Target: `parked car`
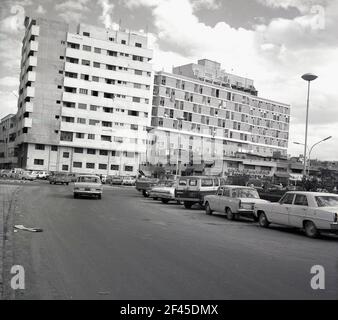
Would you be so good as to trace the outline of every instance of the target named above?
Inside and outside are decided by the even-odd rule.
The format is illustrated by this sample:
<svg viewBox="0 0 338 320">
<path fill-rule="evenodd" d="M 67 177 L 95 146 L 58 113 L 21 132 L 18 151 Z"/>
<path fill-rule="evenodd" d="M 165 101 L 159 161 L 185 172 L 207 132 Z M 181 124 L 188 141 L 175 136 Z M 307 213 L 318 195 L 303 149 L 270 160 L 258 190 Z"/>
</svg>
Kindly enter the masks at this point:
<svg viewBox="0 0 338 320">
<path fill-rule="evenodd" d="M 102 185 L 100 177 L 95 175 L 82 175 L 78 176 L 77 180 L 74 184 L 73 194 L 74 198 L 77 198 L 81 196 L 93 196 L 99 198 L 97 199 L 102 199 L 103 188 Z"/>
<path fill-rule="evenodd" d="M 5 169 L 1 170 L 0 176 L 3 178 L 10 178 L 12 175 L 12 171 L 10 170 Z"/>
<path fill-rule="evenodd" d="M 142 193 L 144 197 L 149 197 L 149 191 L 150 191 L 152 187 L 156 186 L 159 182 L 159 179 L 155 178 L 141 177 L 137 179 L 135 185 L 137 190 Z"/>
<path fill-rule="evenodd" d="M 50 173 L 46 171 L 40 171 L 38 172 L 37 173 L 37 177 L 38 179 L 42 179 L 45 180 L 49 177 Z"/>
<path fill-rule="evenodd" d="M 123 180 L 121 176 L 111 176 L 110 180 L 108 181 L 110 181 L 110 185 L 121 185 Z"/>
<path fill-rule="evenodd" d="M 206 214 L 210 215 L 214 212 L 217 212 L 225 214 L 229 220 L 238 219 L 241 215 L 256 220 L 256 216 L 254 214 L 254 205 L 257 203 L 264 203 L 269 202 L 260 198 L 256 189 L 252 187 L 237 186 L 231 185 L 227 185 L 225 186 L 220 186 L 215 195 L 208 195 L 204 197 L 204 203 Z"/>
<path fill-rule="evenodd" d="M 68 176 L 70 180 L 70 182 L 76 182 L 77 180 L 78 174 L 76 173 L 68 173 Z"/>
<path fill-rule="evenodd" d="M 167 181 L 162 181 L 157 185 L 153 187 L 149 190 L 149 197 L 153 198 L 153 199 L 157 200 L 157 199 L 162 201 L 162 203 L 167 203 L 170 201 L 176 201 L 175 195 L 175 191 L 177 183 L 176 181 L 170 180 L 165 180 Z"/>
<path fill-rule="evenodd" d="M 67 173 L 57 173 L 50 176 L 49 177 L 49 183 L 52 184 L 64 184 L 68 185 L 71 181 L 71 179 Z"/>
<path fill-rule="evenodd" d="M 338 194 L 316 192 L 294 191 L 290 191 L 283 196 L 278 203 L 260 203 L 255 205 L 254 213 L 258 219 L 259 223 L 262 227 L 267 227 L 271 224 L 283 225 L 303 229 L 308 237 L 316 237 L 322 231 L 330 231 L 338 234 Z"/>
<path fill-rule="evenodd" d="M 30 171 L 25 171 L 21 173 L 20 176 L 22 180 L 26 180 L 33 181 L 37 179 L 37 173 L 33 171 L 34 172 Z"/>
<path fill-rule="evenodd" d="M 122 185 L 126 185 L 131 186 L 135 185 L 136 179 L 134 177 L 130 176 L 127 176 L 123 177 L 122 181 Z"/>
<path fill-rule="evenodd" d="M 225 179 L 223 178 L 208 176 L 189 176 L 185 177 L 180 177 L 175 192 L 175 198 L 179 201 L 183 201 L 185 208 L 191 208 L 195 204 L 199 203 L 202 207 L 204 203 L 204 197 L 208 195 L 213 194 L 217 191 L 219 187 L 225 185 L 226 183 Z"/>
</svg>

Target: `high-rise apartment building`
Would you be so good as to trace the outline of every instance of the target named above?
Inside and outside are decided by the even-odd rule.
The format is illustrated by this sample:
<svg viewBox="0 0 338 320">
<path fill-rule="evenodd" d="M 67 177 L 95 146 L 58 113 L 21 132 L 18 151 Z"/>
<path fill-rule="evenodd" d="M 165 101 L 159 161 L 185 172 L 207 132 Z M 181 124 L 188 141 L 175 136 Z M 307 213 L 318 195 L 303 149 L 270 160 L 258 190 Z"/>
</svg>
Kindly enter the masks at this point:
<svg viewBox="0 0 338 320">
<path fill-rule="evenodd" d="M 274 155 L 286 156 L 287 152 L 290 114 L 290 105 L 258 97 L 258 93 L 254 86 L 253 80 L 230 74 L 222 70 L 219 63 L 204 59 L 195 64 L 190 64 L 173 68 L 173 73 L 157 72 L 155 76 L 152 117 L 153 135 L 154 142 L 147 158 L 149 163 L 164 166 L 169 166 L 174 171 L 193 165 L 213 163 L 214 173 L 237 171 L 242 168 L 254 173 L 271 173 L 277 164 L 272 160 Z"/>
<path fill-rule="evenodd" d="M 140 33 L 123 30 L 116 31 L 103 29 L 92 26 L 80 24 L 76 32 L 72 32 L 67 24 L 52 20 L 26 18 L 25 22 L 26 32 L 23 40 L 19 96 L 17 118 L 17 135 L 16 139 L 19 166 L 27 169 L 72 172 L 107 174 L 136 174 L 139 163 L 146 151 L 147 130 L 151 121 L 152 95 L 153 91 L 152 52 L 148 47 L 146 35 Z"/>
</svg>

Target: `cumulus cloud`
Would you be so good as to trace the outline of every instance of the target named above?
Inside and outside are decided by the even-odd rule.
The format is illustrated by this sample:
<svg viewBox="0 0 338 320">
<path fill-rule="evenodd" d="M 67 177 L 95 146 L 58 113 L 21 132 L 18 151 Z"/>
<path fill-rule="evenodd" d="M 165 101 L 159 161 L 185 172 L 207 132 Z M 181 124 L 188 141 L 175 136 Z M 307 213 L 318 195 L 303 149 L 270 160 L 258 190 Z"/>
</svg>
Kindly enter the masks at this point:
<svg viewBox="0 0 338 320">
<path fill-rule="evenodd" d="M 104 25 L 106 27 L 104 28 L 118 29 L 118 25 L 117 24 L 113 22 L 112 18 L 113 12 L 115 5 L 112 3 L 110 3 L 110 0 L 98 0 L 97 3 L 101 6 L 102 10 L 101 17 L 100 15 L 99 19 Z"/>
<path fill-rule="evenodd" d="M 46 11 L 43 7 L 42 5 L 39 5 L 36 11 L 36 13 L 43 15 L 47 12 Z"/>
<path fill-rule="evenodd" d="M 89 10 L 87 6 L 87 4 L 88 0 L 78 0 L 76 1 L 70 0 L 62 3 L 58 4 L 55 5 L 55 10 L 60 11 L 69 11 L 67 10 L 74 11 L 87 11 Z"/>
<path fill-rule="evenodd" d="M 5 76 L 7 77 L 0 78 L 0 84 L 1 86 L 12 87 L 18 87 L 19 85 L 19 78 L 17 77 L 9 76 Z"/>
<path fill-rule="evenodd" d="M 0 28 L 1 32 L 14 34 L 24 29 L 25 10 L 23 6 L 19 4 L 15 4 L 10 7 L 7 17 L 0 21 Z"/>
</svg>

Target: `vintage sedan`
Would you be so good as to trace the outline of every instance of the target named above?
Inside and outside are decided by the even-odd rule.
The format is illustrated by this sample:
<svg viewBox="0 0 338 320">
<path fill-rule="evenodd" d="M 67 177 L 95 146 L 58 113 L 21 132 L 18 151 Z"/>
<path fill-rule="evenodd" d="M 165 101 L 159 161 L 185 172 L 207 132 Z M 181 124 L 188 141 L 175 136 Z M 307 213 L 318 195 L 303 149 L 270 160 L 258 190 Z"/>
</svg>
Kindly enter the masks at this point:
<svg viewBox="0 0 338 320">
<path fill-rule="evenodd" d="M 237 219 L 241 216 L 245 216 L 256 220 L 256 217 L 254 215 L 254 208 L 255 204 L 260 203 L 269 203 L 266 200 L 260 199 L 259 195 L 256 189 L 251 187 L 238 186 L 232 185 L 226 185 L 220 187 L 214 195 L 207 195 L 204 199 L 204 203 L 206 214 L 210 215 L 214 212 L 217 212 L 225 214 L 229 220 Z"/>
<path fill-rule="evenodd" d="M 262 227 L 267 227 L 271 224 L 275 224 L 304 229 L 306 235 L 313 238 L 319 235 L 323 231 L 328 231 L 334 233 L 338 233 L 338 195 L 329 193 L 297 191 L 289 191 L 276 203 L 261 203 L 255 205 L 255 215 L 258 219 L 259 223 Z"/>
<path fill-rule="evenodd" d="M 82 175 L 78 176 L 77 180 L 74 184 L 74 187 L 73 192 L 74 198 L 78 198 L 80 196 L 93 196 L 98 198 L 99 199 L 103 198 L 102 197 L 103 189 L 101 181 L 99 176 L 93 175 Z"/>
<path fill-rule="evenodd" d="M 50 184 L 59 184 L 68 185 L 71 181 L 71 179 L 67 173 L 55 173 L 51 175 L 48 178 Z"/>
<path fill-rule="evenodd" d="M 149 197 L 153 198 L 153 199 L 157 200 L 157 199 L 162 201 L 162 203 L 166 204 L 170 201 L 176 201 L 175 194 L 175 190 L 177 183 L 176 181 L 170 180 L 165 180 L 167 181 L 162 181 L 157 185 L 153 187 L 149 190 Z"/>
</svg>

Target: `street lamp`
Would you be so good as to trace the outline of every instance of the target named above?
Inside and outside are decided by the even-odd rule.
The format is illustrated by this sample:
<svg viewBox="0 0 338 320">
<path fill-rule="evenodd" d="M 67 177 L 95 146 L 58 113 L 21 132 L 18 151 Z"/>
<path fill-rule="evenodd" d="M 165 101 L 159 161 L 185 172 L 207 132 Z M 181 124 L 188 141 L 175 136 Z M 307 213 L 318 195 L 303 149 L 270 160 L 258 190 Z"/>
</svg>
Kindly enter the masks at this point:
<svg viewBox="0 0 338 320">
<path fill-rule="evenodd" d="M 181 134 L 179 122 L 181 122 L 185 119 L 182 117 L 177 117 L 176 119 L 178 122 L 178 151 L 177 155 L 176 172 L 176 179 L 179 174 L 180 169 L 179 166 L 180 147 L 181 141 Z"/>
<path fill-rule="evenodd" d="M 310 170 L 311 162 L 310 163 L 312 149 L 317 145 L 332 138 L 332 136 L 329 136 L 321 140 L 313 145 L 312 146 L 310 149 L 308 159 L 309 157 L 308 161 L 309 161 L 308 171 L 308 175 L 310 174 Z"/>
<path fill-rule="evenodd" d="M 318 78 L 316 77 L 319 77 L 311 73 L 307 73 L 303 75 L 302 74 L 302 79 L 308 82 L 307 102 L 306 115 L 306 119 L 305 136 L 304 155 L 304 164 L 303 175 L 306 176 L 306 156 L 307 142 L 308 124 L 308 118 L 309 106 L 310 88 L 310 82 Z"/>
</svg>

